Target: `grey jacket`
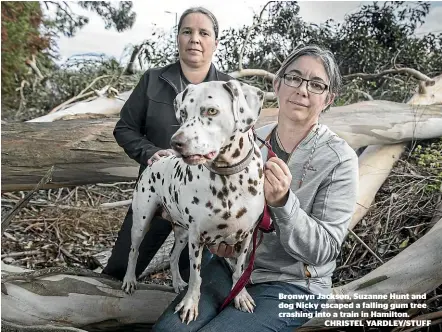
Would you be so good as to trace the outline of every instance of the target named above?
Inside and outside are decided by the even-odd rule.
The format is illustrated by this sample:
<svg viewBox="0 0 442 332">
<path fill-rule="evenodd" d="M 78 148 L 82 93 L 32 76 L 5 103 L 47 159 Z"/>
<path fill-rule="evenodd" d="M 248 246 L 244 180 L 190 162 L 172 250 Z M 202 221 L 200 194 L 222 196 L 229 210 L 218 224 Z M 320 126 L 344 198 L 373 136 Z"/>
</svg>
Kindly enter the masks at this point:
<svg viewBox="0 0 442 332">
<path fill-rule="evenodd" d="M 353 149 L 326 126 L 320 125 L 316 149 L 302 185 L 299 189 L 304 166 L 310 155 L 314 141 L 314 128 L 298 146 L 289 158 L 288 166 L 292 174 L 291 190 L 286 205 L 282 207 L 269 207 L 276 232 L 264 234 L 263 241 L 257 250 L 254 270 L 251 277 L 251 283 L 258 283 L 272 281 L 283 281 L 309 288 L 313 294 L 329 294 L 331 290 L 331 276 L 336 267 L 336 259 L 339 253 L 355 208 L 358 188 L 358 158 Z M 257 136 L 264 140 L 268 139 L 275 124 L 270 124 L 257 130 Z M 267 149 L 263 145 L 262 150 L 264 160 L 267 160 Z"/>
</svg>

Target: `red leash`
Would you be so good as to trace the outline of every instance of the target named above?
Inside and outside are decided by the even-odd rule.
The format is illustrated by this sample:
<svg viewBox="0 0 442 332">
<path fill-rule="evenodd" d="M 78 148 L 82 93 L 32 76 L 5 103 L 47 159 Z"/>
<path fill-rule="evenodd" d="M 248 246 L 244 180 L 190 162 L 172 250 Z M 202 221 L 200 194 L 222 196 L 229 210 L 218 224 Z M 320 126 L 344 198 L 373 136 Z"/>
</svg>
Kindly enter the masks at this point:
<svg viewBox="0 0 442 332">
<path fill-rule="evenodd" d="M 267 204 L 265 204 L 264 210 L 260 221 L 258 225 L 255 229 L 253 235 L 253 245 L 248 266 L 238 281 L 225 300 L 220 309 L 221 312 L 248 283 L 253 269 L 256 248 L 260 245 L 263 237 L 263 232 L 272 232 L 274 228 L 271 222 L 270 216 L 270 212 Z M 257 137 L 255 130 L 252 128 L 253 133 L 256 141 L 257 139 L 263 144 L 267 147 L 268 151 L 267 160 L 271 158 L 276 156 L 271 147 L 268 140 L 265 141 Z M 261 230 L 261 236 L 257 245 L 256 242 L 258 230 Z M 317 124 L 313 124 L 311 128 L 312 128 Z M 308 135 L 308 131 L 304 138 Z M 293 151 L 296 147 L 292 151 Z"/>
<path fill-rule="evenodd" d="M 255 229 L 253 233 L 252 243 L 252 250 L 247 268 L 244 271 L 240 278 L 237 282 L 224 301 L 220 308 L 219 312 L 221 312 L 239 293 L 248 283 L 252 272 L 255 258 L 255 254 L 257 246 L 259 246 L 261 242 L 263 237 L 263 233 L 273 232 L 274 228 L 272 224 L 270 216 L 270 212 L 267 204 L 265 204 L 263 213 L 260 221 L 258 225 Z M 258 138 L 263 144 L 265 144 L 268 150 L 268 154 L 267 159 L 269 159 L 276 156 L 271 147 L 269 143 L 266 140 L 265 142 Z M 258 244 L 256 242 L 257 238 L 258 230 L 261 230 L 261 235 Z M 256 134 L 253 129 L 253 131 L 256 139 L 257 138 Z"/>
</svg>

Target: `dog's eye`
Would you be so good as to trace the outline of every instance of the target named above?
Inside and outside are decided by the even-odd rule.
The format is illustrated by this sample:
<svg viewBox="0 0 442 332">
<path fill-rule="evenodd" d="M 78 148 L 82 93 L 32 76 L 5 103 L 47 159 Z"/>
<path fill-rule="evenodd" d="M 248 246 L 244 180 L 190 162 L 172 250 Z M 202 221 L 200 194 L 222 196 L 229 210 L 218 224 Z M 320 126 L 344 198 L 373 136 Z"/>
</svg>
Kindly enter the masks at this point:
<svg viewBox="0 0 442 332">
<path fill-rule="evenodd" d="M 184 110 L 180 110 L 180 116 L 183 123 L 185 121 L 187 117 L 187 112 Z"/>
<path fill-rule="evenodd" d="M 218 110 L 217 110 L 213 108 L 208 108 L 207 111 L 207 115 L 212 116 L 216 116 L 214 115 L 218 114 Z"/>
</svg>

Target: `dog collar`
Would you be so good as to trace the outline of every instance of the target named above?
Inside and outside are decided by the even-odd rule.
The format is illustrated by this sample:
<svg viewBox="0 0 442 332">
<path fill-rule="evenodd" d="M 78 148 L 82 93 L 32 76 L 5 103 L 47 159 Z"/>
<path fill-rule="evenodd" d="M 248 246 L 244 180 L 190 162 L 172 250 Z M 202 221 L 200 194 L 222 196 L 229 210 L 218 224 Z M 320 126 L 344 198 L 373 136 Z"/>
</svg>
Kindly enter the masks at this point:
<svg viewBox="0 0 442 332">
<path fill-rule="evenodd" d="M 216 174 L 221 175 L 232 175 L 240 172 L 246 168 L 250 163 L 253 157 L 254 153 L 254 145 L 252 145 L 252 147 L 249 152 L 247 156 L 241 161 L 238 163 L 231 166 L 221 167 L 214 166 L 213 163 L 204 163 L 204 166 L 210 171 Z"/>
</svg>

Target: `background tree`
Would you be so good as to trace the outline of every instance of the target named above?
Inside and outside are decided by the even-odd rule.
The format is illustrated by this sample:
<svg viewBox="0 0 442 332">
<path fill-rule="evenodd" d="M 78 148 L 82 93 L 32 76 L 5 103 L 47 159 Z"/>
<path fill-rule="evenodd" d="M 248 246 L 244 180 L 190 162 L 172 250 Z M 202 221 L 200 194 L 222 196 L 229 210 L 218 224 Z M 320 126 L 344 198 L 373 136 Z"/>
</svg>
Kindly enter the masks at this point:
<svg viewBox="0 0 442 332">
<path fill-rule="evenodd" d="M 2 44 L 1 49 L 1 75 L 2 73 L 1 86 L 2 96 L 13 94 L 19 80 L 18 77 L 26 75 L 27 70 L 25 59 L 50 47 L 50 39 L 46 36 L 41 34 L 39 29 L 43 19 L 39 2 L 16 2 L 6 1 L 1 3 L 1 40 Z"/>
<path fill-rule="evenodd" d="M 231 72 L 242 68 L 251 69 L 261 69 L 275 74 L 283 59 L 298 45 L 315 43 L 330 49 L 337 57 L 341 71 L 344 76 L 344 86 L 336 105 L 344 105 L 367 99 L 380 99 L 403 102 L 413 94 L 419 79 L 402 69 L 411 68 L 432 77 L 442 73 L 442 34 L 429 33 L 417 35 L 416 31 L 425 21 L 431 7 L 431 2 L 387 2 L 380 4 L 376 2 L 362 6 L 339 23 L 329 20 L 319 25 L 304 22 L 299 14 L 299 6 L 296 1 L 271 1 L 254 18 L 253 27 L 230 28 L 222 31 L 218 50 L 216 54 L 216 63 L 222 71 Z M 176 60 L 176 34 L 154 28 L 153 34 L 140 44 L 128 47 L 130 62 L 125 68 L 114 60 L 104 57 L 88 57 L 72 59 L 60 68 L 50 67 L 53 62 L 38 58 L 44 75 L 53 81 L 51 89 L 44 88 L 44 84 L 32 87 L 26 84 L 20 89 L 20 84 L 26 76 L 12 75 L 9 96 L 13 97 L 8 109 L 3 108 L 3 117 L 10 119 L 29 119 L 48 112 L 62 102 L 75 96 L 96 77 L 108 75 L 112 78 L 100 79 L 93 88 L 100 89 L 110 84 L 120 91 L 130 88 L 146 68 L 166 65 Z M 74 35 L 88 21 L 86 17 L 74 13 L 65 2 L 40 2 L 45 6 L 54 8 L 55 18 L 47 19 L 38 36 L 49 36 L 49 42 L 56 41 L 56 35 L 62 33 L 68 36 Z M 87 2 L 80 2 L 84 8 L 97 12 L 105 20 L 107 28 L 114 28 L 120 31 L 132 25 L 134 17 L 129 3 L 121 2 L 117 10 L 105 2 Z M 269 92 L 273 90 L 270 80 L 259 75 L 240 78 Z M 82 61 L 81 76 L 73 69 Z M 39 53 L 51 52 L 46 48 Z M 53 42 L 50 47 L 57 47 Z"/>
<path fill-rule="evenodd" d="M 344 89 L 338 104 L 346 104 L 369 98 L 390 100 L 402 102 L 410 97 L 418 81 L 404 74 L 386 75 L 371 79 L 362 79 L 353 74 L 361 73 L 380 73 L 385 70 L 404 67 L 413 68 L 430 76 L 434 76 L 442 72 L 442 34 L 429 33 L 419 37 L 414 32 L 423 24 L 431 6 L 429 2 L 410 3 L 406 2 L 384 2 L 381 6 L 376 2 L 363 6 L 356 12 L 345 17 L 342 24 L 329 20 L 319 25 L 304 22 L 299 16 L 299 5 L 294 1 L 287 2 L 271 2 L 263 14 L 260 23 L 255 26 L 244 49 L 243 64 L 245 68 L 260 68 L 275 73 L 283 60 L 296 46 L 308 44 L 318 44 L 329 49 L 335 54 L 345 81 Z M 243 46 L 238 40 L 244 40 L 249 28 L 244 26 L 240 29 L 230 29 L 223 32 L 218 53 L 219 64 L 224 71 L 231 71 L 239 67 L 238 56 Z M 263 82 L 265 88 L 271 90 L 270 82 Z M 259 15 L 255 15 L 254 22 L 258 21 Z"/>
<path fill-rule="evenodd" d="M 59 55 L 56 44 L 57 37 L 61 34 L 71 38 L 90 21 L 87 17 L 75 14 L 68 2 L 47 1 L 35 2 L 23 2 L 1 1 L 2 27 L 2 47 L 1 51 L 2 57 L 2 109 L 8 115 L 8 110 L 14 108 L 20 112 L 23 107 L 23 96 L 25 92 L 35 91 L 37 82 L 31 83 L 30 79 L 35 78 L 30 74 L 29 67 L 30 61 L 41 73 L 36 77 L 41 81 L 43 74 L 48 75 L 59 69 L 53 60 Z M 132 2 L 128 1 L 119 2 L 116 6 L 107 1 L 84 1 L 76 3 L 81 7 L 96 13 L 104 20 L 106 29 L 113 28 L 120 32 L 131 28 L 135 21 L 136 15 L 132 10 Z M 54 9 L 54 15 L 50 18 L 43 15 L 43 9 Z M 70 97 L 63 94 L 60 98 Z M 58 96 L 55 90 L 53 96 Z"/>
<path fill-rule="evenodd" d="M 118 2 L 118 7 L 114 7 L 110 2 L 104 1 L 79 1 L 76 4 L 83 8 L 96 13 L 105 21 L 105 29 L 109 29 L 113 28 L 120 32 L 124 31 L 131 28 L 135 21 L 136 15 L 132 10 L 133 3 L 130 1 L 126 1 Z M 67 2 L 51 1 L 42 1 L 48 11 L 51 7 L 55 7 L 55 19 L 46 21 L 46 24 L 52 27 L 57 32 L 69 37 L 73 37 L 78 30 L 85 26 L 89 21 L 88 17 L 76 14 L 71 8 Z"/>
</svg>

